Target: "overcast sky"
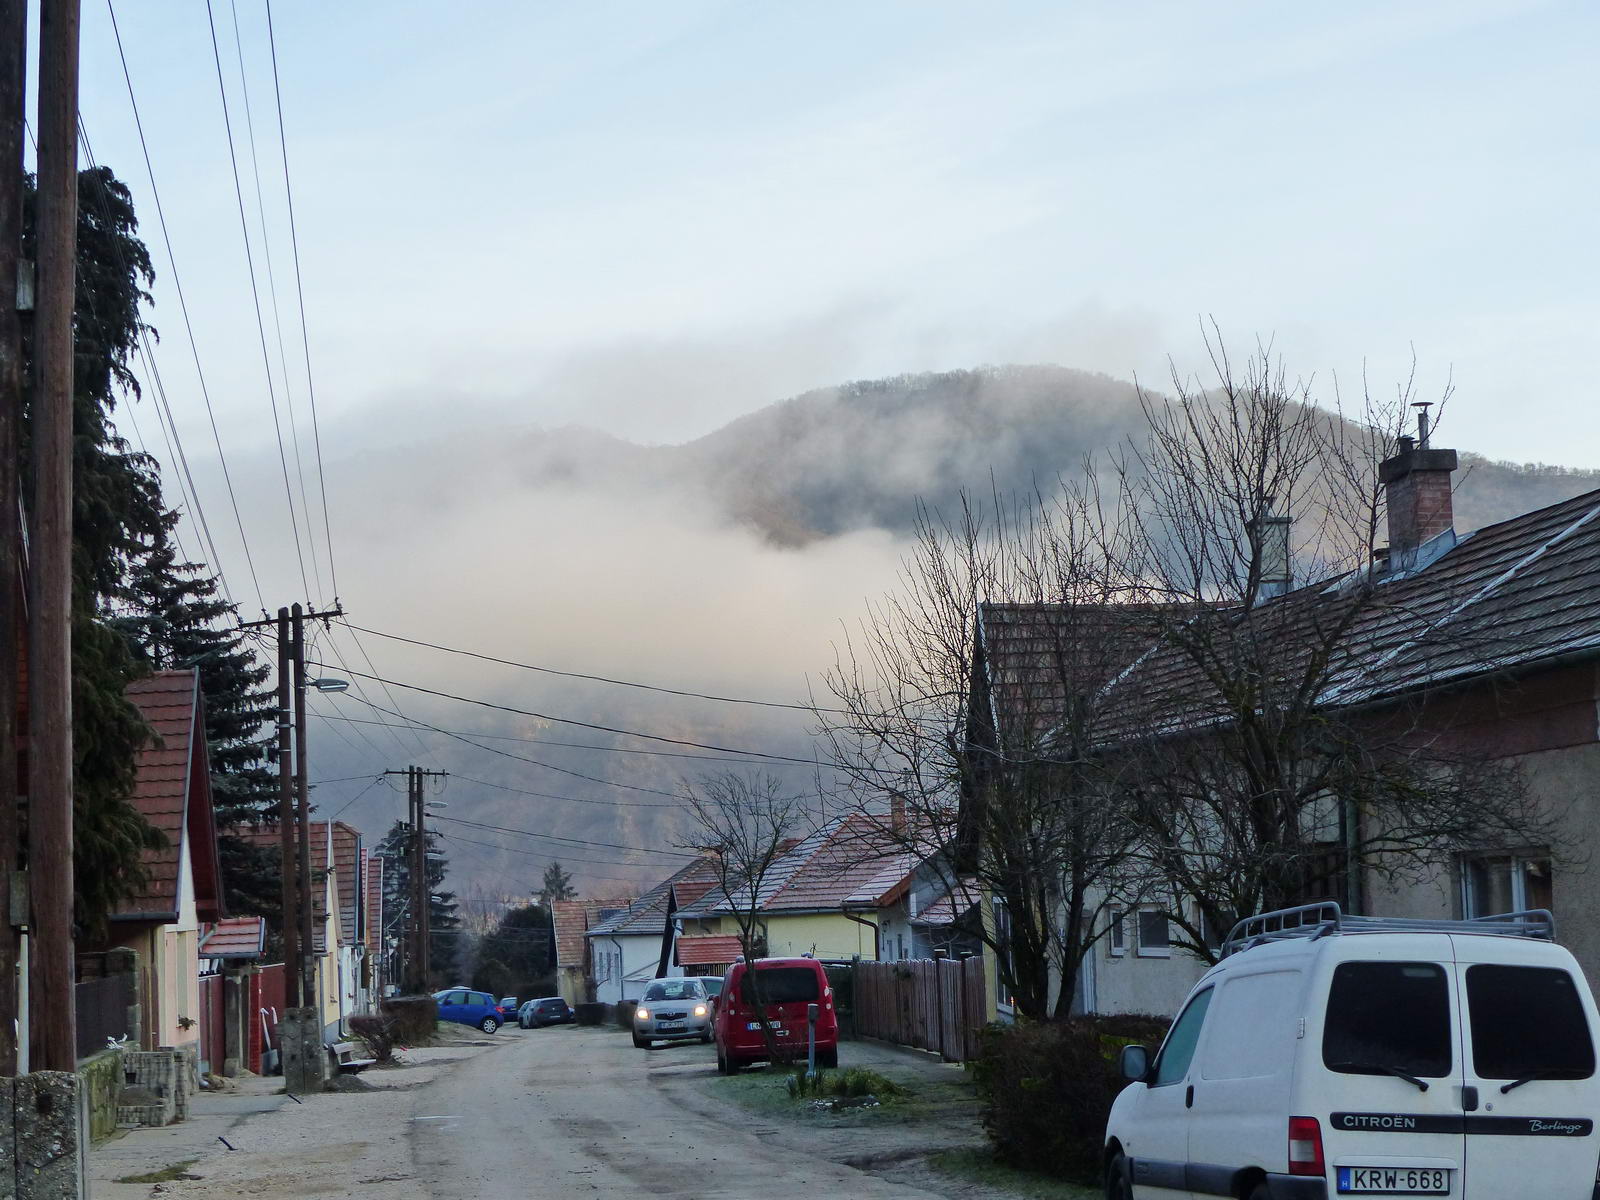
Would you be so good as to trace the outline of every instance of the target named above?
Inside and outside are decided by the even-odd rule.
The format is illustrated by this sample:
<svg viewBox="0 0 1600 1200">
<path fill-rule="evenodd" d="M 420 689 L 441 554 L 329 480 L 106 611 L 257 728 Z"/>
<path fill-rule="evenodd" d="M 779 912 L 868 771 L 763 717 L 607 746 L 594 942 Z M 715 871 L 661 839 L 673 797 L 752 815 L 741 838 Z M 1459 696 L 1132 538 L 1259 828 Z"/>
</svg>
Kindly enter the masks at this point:
<svg viewBox="0 0 1600 1200">
<path fill-rule="evenodd" d="M 1600 13 L 1592 4 L 1454 0 L 1450 4 L 916 3 L 302 3 L 280 0 L 274 11 L 319 402 L 341 448 L 381 405 L 390 437 L 427 422 L 588 423 L 636 440 L 681 441 L 789 393 L 847 378 L 1024 359 L 1160 377 L 1167 354 L 1195 366 L 1197 316 L 1211 313 L 1235 340 L 1271 335 L 1297 370 L 1391 381 L 1415 349 L 1428 391 L 1455 375 L 1454 442 L 1500 456 L 1600 465 L 1600 423 L 1588 419 L 1597 294 L 1595 81 Z M 117 14 L 226 446 L 257 446 L 272 430 L 204 5 L 124 3 Z M 161 275 L 154 317 L 179 418 L 200 433 L 196 391 L 104 4 L 85 5 L 83 114 L 97 154 L 132 184 Z M 261 1 L 237 0 L 276 279 L 290 333 L 288 242 Z M 213 3 L 253 235 L 259 233 L 230 3 Z"/>
</svg>

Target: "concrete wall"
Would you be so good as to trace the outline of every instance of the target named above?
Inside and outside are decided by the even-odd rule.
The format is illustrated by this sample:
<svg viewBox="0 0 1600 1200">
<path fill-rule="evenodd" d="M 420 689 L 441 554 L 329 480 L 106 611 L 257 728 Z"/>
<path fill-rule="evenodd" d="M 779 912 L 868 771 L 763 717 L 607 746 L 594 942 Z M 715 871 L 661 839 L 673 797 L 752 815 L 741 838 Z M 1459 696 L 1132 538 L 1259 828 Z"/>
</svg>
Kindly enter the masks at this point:
<svg viewBox="0 0 1600 1200">
<path fill-rule="evenodd" d="M 122 1053 L 118 1051 L 107 1050 L 81 1063 L 78 1070 L 87 1099 L 88 1107 L 89 1136 L 93 1142 L 103 1141 L 116 1133 L 118 1125 L 118 1103 L 123 1083 Z"/>
</svg>

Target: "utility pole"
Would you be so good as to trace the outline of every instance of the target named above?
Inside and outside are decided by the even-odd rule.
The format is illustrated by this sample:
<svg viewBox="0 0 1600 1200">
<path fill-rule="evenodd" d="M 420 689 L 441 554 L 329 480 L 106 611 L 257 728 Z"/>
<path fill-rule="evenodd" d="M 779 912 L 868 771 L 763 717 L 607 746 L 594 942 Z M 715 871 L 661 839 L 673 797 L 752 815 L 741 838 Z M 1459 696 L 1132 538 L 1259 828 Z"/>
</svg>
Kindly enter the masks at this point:
<svg viewBox="0 0 1600 1200">
<path fill-rule="evenodd" d="M 405 979 L 406 990 L 414 995 L 428 992 L 431 967 L 431 890 L 428 878 L 425 784 L 428 778 L 446 778 L 449 773 L 411 766 L 402 771 L 389 769 L 384 775 L 405 775 L 407 779 L 408 815 L 407 822 L 410 832 L 410 917 Z"/>
<path fill-rule="evenodd" d="M 31 1014 L 36 1053 L 29 1057 L 33 1068 L 69 1072 L 76 1070 L 73 929 L 73 745 L 71 680 L 73 416 L 73 321 L 75 302 L 79 0 L 42 0 L 39 49 L 37 230 L 38 294 L 34 347 L 37 380 L 32 399 L 32 465 L 35 478 L 30 547 L 30 607 L 29 852 L 32 911 Z"/>
<path fill-rule="evenodd" d="M 292 726 L 289 610 L 281 607 L 277 613 L 278 691 L 277 760 L 279 783 L 279 834 L 281 854 L 282 936 L 285 966 L 286 1008 L 298 1008 L 302 1003 L 300 960 L 299 874 L 297 868 L 296 812 L 293 786 Z"/>
<path fill-rule="evenodd" d="M 298 965 L 302 1003 L 307 1006 L 319 1004 L 320 998 L 314 963 L 315 940 L 313 928 L 314 904 L 311 891 L 310 822 L 308 771 L 304 620 L 303 608 L 297 601 L 291 608 L 290 652 L 292 660 L 294 701 L 295 783 L 298 800 L 298 880 L 300 891 L 300 960 Z"/>
<path fill-rule="evenodd" d="M 20 296 L 26 56 L 27 0 L 0 0 L 0 1077 L 18 1074 L 18 928 L 29 920 L 27 910 L 13 911 L 11 883 L 20 861 L 18 733 L 19 653 L 23 616 L 18 600 L 21 584 L 20 471 L 20 429 L 23 395 Z"/>
</svg>

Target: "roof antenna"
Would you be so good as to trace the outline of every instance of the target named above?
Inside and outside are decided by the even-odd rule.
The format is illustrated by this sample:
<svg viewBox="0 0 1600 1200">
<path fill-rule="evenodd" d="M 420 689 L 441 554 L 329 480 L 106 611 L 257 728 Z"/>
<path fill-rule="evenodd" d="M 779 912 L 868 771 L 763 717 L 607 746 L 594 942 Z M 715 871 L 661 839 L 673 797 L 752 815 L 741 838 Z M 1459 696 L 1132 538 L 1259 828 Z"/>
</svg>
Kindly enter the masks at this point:
<svg viewBox="0 0 1600 1200">
<path fill-rule="evenodd" d="M 1429 444 L 1430 429 L 1429 414 L 1428 410 L 1432 406 L 1432 402 L 1420 401 L 1410 404 L 1414 409 L 1418 410 L 1418 449 L 1427 449 Z"/>
</svg>

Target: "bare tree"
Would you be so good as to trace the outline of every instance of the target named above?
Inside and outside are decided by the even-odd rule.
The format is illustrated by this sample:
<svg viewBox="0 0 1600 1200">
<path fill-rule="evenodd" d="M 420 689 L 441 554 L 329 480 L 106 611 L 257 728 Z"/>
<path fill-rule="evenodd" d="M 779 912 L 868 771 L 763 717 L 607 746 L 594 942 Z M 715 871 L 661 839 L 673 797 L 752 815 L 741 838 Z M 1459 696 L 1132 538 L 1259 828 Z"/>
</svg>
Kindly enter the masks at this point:
<svg viewBox="0 0 1600 1200">
<path fill-rule="evenodd" d="M 1363 689 L 1376 637 L 1394 642 L 1427 637 L 1426 622 L 1407 610 L 1377 564 L 1384 500 L 1378 464 L 1411 443 L 1400 440 L 1415 395 L 1409 380 L 1383 403 L 1365 393 L 1355 420 L 1314 406 L 1309 382 L 1290 379 L 1265 346 L 1237 367 L 1214 332 L 1207 342 L 1218 383 L 1204 391 L 1173 374 L 1173 399 L 1143 393 L 1149 437 L 1121 466 L 1133 536 L 1126 538 L 1128 574 L 1139 581 L 1150 654 L 1107 698 L 1116 715 L 1105 750 L 1129 762 L 1120 804 L 1141 829 L 1140 858 L 1187 950 L 1212 960 L 1218 935 L 1247 914 L 1317 898 L 1336 898 L 1360 911 L 1364 876 L 1404 879 L 1436 868 L 1483 836 L 1516 846 L 1549 842 L 1554 823 L 1531 800 L 1514 770 L 1489 764 L 1404 703 L 1373 706 Z"/>
<path fill-rule="evenodd" d="M 787 792 L 779 780 L 761 773 L 744 775 L 732 772 L 703 778 L 697 786 L 686 786 L 684 796 L 694 829 L 683 845 L 707 856 L 714 866 L 714 894 L 720 895 L 736 925 L 743 955 L 750 964 L 765 954 L 766 936 L 762 907 L 775 867 L 809 823 L 811 813 L 803 797 Z M 753 1005 L 769 1055 L 776 1062 L 780 1049 L 766 1012 L 759 970 L 747 972 Z"/>
<path fill-rule="evenodd" d="M 877 819 L 879 838 L 917 857 L 961 907 L 978 901 L 989 905 L 979 936 L 995 953 L 1002 982 L 1020 1013 L 1036 1018 L 1067 1015 L 1073 1004 L 1079 965 L 1105 930 L 1098 917 L 1124 891 L 1131 826 L 1107 799 L 1116 789 L 1117 764 L 1097 754 L 1102 689 L 1135 653 L 1122 607 L 1129 593 L 1115 544 L 1124 516 L 1103 506 L 1090 470 L 1084 485 L 979 505 L 967 497 L 954 521 L 922 511 L 899 591 L 872 605 L 853 636 L 847 635 L 825 680 L 829 698 L 814 705 L 818 726 L 845 785 L 845 802 Z"/>
</svg>

